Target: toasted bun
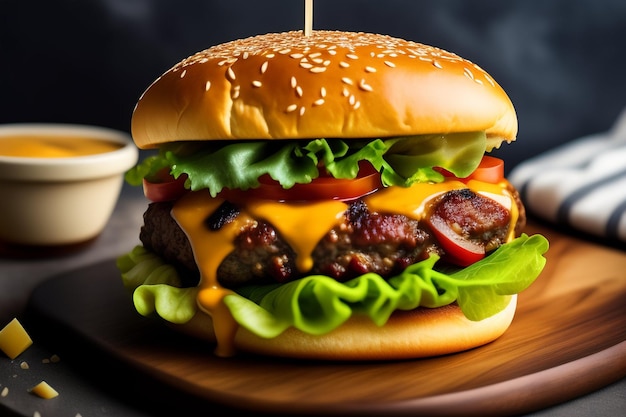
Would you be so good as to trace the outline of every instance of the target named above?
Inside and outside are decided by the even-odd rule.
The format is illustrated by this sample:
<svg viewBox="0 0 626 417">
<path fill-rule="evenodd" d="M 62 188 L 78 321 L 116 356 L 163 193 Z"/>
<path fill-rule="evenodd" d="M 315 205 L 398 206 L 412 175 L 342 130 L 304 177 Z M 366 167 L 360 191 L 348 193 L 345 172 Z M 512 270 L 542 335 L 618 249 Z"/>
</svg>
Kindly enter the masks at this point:
<svg viewBox="0 0 626 417">
<path fill-rule="evenodd" d="M 516 310 L 517 295 L 513 295 L 506 309 L 493 316 L 481 321 L 471 321 L 467 319 L 456 304 L 434 309 L 422 308 L 410 311 L 395 311 L 384 326 L 378 327 L 366 316 L 354 316 L 332 332 L 321 336 L 309 335 L 292 328 L 273 339 L 265 339 L 255 335 L 243 328 L 239 328 L 235 341 L 235 349 L 270 356 L 332 360 L 384 360 L 429 357 L 459 352 L 480 346 L 493 341 L 502 335 L 510 326 Z M 198 313 L 189 323 L 171 326 L 196 338 L 214 340 L 213 328 L 211 318 L 203 313 Z"/>
<path fill-rule="evenodd" d="M 138 102 L 132 120 L 132 135 L 139 148 L 152 148 L 164 143 L 182 140 L 350 138 L 364 138 L 480 131 L 487 131 L 487 152 L 504 141 L 514 141 L 517 133 L 517 119 L 512 103 L 501 87 L 480 67 L 451 53 L 430 46 L 382 35 L 333 31 L 314 31 L 310 37 L 295 31 L 284 33 L 260 35 L 215 46 L 187 58 L 165 73 L 150 86 Z"/>
</svg>

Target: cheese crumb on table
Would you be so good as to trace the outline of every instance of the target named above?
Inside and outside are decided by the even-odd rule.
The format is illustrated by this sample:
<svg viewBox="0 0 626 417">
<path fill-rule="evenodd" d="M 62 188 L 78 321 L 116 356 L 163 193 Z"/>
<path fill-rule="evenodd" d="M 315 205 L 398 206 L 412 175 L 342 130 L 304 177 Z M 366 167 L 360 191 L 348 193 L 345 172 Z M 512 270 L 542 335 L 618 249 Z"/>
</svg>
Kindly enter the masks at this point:
<svg viewBox="0 0 626 417">
<path fill-rule="evenodd" d="M 18 320 L 15 318 L 7 324 L 0 332 L 0 348 L 10 359 L 14 359 L 32 345 L 32 340 L 26 331 Z"/>
<path fill-rule="evenodd" d="M 58 396 L 60 394 L 56 390 L 52 388 L 49 384 L 44 381 L 42 381 L 32 388 L 30 392 L 42 398 L 46 399 L 50 399 Z"/>
</svg>

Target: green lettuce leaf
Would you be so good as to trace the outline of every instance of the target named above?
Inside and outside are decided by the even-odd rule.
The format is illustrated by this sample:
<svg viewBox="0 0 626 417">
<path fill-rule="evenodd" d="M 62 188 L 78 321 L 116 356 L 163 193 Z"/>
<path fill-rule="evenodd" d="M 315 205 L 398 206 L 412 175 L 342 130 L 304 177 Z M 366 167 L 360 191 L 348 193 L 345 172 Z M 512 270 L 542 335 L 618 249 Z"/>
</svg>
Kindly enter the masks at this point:
<svg viewBox="0 0 626 417">
<path fill-rule="evenodd" d="M 208 189 L 213 197 L 224 188 L 245 190 L 259 186 L 258 178 L 266 174 L 287 189 L 297 183 L 307 184 L 320 175 L 318 167 L 321 162 L 327 171 L 336 178 L 351 179 L 357 176 L 360 161 L 369 161 L 381 174 L 382 181 L 385 186 L 393 185 L 406 187 L 416 182 L 441 182 L 444 177 L 433 168 L 442 167 L 460 177 L 468 176 L 478 165 L 485 151 L 486 137 L 484 131 L 443 135 L 425 135 L 387 139 L 354 139 L 347 141 L 339 139 L 316 139 L 309 141 L 295 140 L 216 142 L 184 142 L 163 146 L 158 155 L 148 157 L 127 173 L 126 180 L 132 185 L 140 185 L 143 178 L 153 175 L 164 167 L 170 167 L 171 174 L 176 178 L 183 174 L 189 175 L 185 185 L 192 190 Z"/>
<path fill-rule="evenodd" d="M 182 288 L 181 280 L 175 268 L 150 251 L 141 246 L 136 246 L 132 251 L 118 258 L 116 264 L 118 268 L 122 273 L 124 287 L 133 294 L 133 301 L 136 309 L 140 314 L 147 316 L 155 312 L 160 316 L 173 323 L 184 323 L 190 320 L 196 313 L 196 296 L 198 291 L 196 287 Z"/>
<path fill-rule="evenodd" d="M 159 154 L 160 155 L 151 155 L 145 158 L 138 164 L 134 167 L 130 168 L 125 174 L 125 181 L 129 184 L 135 186 L 141 186 L 144 178 L 149 178 L 157 174 L 157 172 L 164 168 L 169 168 L 171 164 L 163 155 Z"/>
<path fill-rule="evenodd" d="M 504 309 L 509 302 L 501 296 L 507 294 L 516 294 L 531 285 L 545 266 L 546 260 L 542 255 L 548 251 L 549 244 L 546 238 L 540 235 L 524 235 L 503 246 L 482 260 L 462 269 L 451 275 L 456 281 L 459 293 L 457 302 L 467 318 L 477 321 L 495 314 Z"/>
<path fill-rule="evenodd" d="M 524 290 L 535 280 L 545 265 L 544 253 L 548 250 L 548 242 L 542 235 L 522 236 L 502 246 L 487 257 L 467 268 L 448 274 L 434 269 L 439 257 L 433 256 L 409 267 L 400 274 L 387 280 L 373 273 L 366 274 L 344 283 L 319 275 L 310 276 L 282 285 L 247 286 L 237 289 L 237 293 L 225 297 L 224 301 L 239 325 L 262 337 L 275 337 L 291 326 L 311 334 L 324 334 L 339 326 L 354 314 L 366 314 L 375 324 L 384 325 L 394 310 L 411 310 L 418 307 L 433 308 L 444 306 L 456 301 L 466 316 L 472 320 L 482 320 L 506 308 L 511 296 Z M 143 315 L 157 314 L 164 319 L 176 323 L 181 323 L 192 318 L 196 311 L 197 288 L 179 288 L 180 282 L 175 269 L 167 266 L 160 258 L 142 247 L 136 247 L 132 252 L 119 258 L 117 264 L 126 287 L 132 292 L 136 309 Z"/>
</svg>

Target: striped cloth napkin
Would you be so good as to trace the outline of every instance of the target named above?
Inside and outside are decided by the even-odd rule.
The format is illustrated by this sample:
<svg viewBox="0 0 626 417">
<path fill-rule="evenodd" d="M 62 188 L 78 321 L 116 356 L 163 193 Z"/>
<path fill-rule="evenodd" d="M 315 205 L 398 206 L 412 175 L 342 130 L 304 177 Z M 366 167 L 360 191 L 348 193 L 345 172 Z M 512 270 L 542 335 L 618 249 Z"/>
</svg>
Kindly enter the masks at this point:
<svg viewBox="0 0 626 417">
<path fill-rule="evenodd" d="M 606 132 L 583 137 L 560 146 L 539 156 L 524 161 L 514 168 L 508 177 L 511 183 L 518 189 L 528 212 L 540 218 L 603 238 L 616 242 L 626 242 L 626 110 L 624 110 L 612 128 Z"/>
</svg>

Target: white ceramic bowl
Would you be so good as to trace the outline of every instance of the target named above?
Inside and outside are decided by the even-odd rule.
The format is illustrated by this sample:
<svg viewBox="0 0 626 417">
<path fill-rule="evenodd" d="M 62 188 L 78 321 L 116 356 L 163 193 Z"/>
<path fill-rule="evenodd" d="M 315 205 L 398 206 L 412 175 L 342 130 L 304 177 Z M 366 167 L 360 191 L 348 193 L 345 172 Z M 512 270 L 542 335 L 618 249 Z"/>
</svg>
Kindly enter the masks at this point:
<svg viewBox="0 0 626 417">
<path fill-rule="evenodd" d="M 0 243 L 37 246 L 73 245 L 92 240 L 100 234 L 109 220 L 120 194 L 124 172 L 137 163 L 138 151 L 128 134 L 114 130 L 93 126 L 57 124 L 0 124 L 0 141 L 9 137 L 22 135 L 68 137 L 80 140 L 102 139 L 121 144 L 119 149 L 108 152 L 83 156 L 63 157 L 59 158 L 0 156 Z"/>
</svg>

